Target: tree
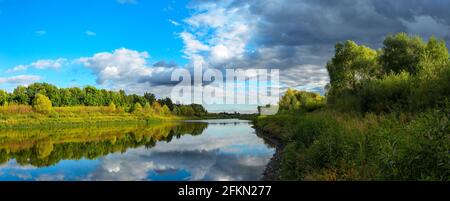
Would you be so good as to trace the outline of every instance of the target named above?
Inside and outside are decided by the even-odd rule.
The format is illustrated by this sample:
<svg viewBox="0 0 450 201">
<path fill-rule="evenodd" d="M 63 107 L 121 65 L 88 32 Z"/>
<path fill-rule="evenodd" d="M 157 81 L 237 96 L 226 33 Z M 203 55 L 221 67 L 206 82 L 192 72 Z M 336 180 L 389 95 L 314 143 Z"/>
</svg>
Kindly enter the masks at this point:
<svg viewBox="0 0 450 201">
<path fill-rule="evenodd" d="M 412 37 L 405 33 L 400 33 L 398 34 L 389 36 L 383 41 L 384 46 L 382 49 L 382 54 L 380 58 L 380 61 L 383 67 L 385 74 L 392 73 L 399 73 L 403 71 L 408 72 L 412 74 L 416 74 L 420 68 L 420 64 L 424 54 L 426 53 L 426 45 L 420 37 L 416 36 Z"/>
<path fill-rule="evenodd" d="M 108 107 L 111 112 L 117 111 L 116 110 L 116 104 L 115 106 L 114 102 L 110 102 L 109 106 Z"/>
<path fill-rule="evenodd" d="M 149 102 L 145 102 L 147 103 L 144 105 L 143 111 L 148 114 L 153 114 L 154 113 L 152 107 L 151 107 Z"/>
<path fill-rule="evenodd" d="M 281 98 L 279 102 L 279 104 L 280 110 L 296 110 L 300 108 L 300 103 L 297 99 L 295 90 L 289 88 L 286 92 Z"/>
<path fill-rule="evenodd" d="M 168 106 L 166 105 L 164 105 L 161 110 L 161 114 L 164 115 L 170 115 L 170 111 L 171 112 Z"/>
<path fill-rule="evenodd" d="M 380 68 L 377 61 L 378 54 L 376 51 L 369 48 L 365 46 L 360 46 L 352 41 L 348 41 L 343 44 L 341 43 L 336 44 L 335 49 L 335 56 L 327 64 L 327 69 L 329 73 L 330 79 L 330 83 L 333 90 L 353 90 L 359 85 L 361 80 L 364 79 L 376 77 L 379 75 Z"/>
<path fill-rule="evenodd" d="M 142 108 L 143 109 L 141 104 L 138 102 L 136 103 L 135 103 L 132 109 L 132 112 L 142 112 Z"/>
<path fill-rule="evenodd" d="M 203 116 L 207 114 L 207 111 L 202 105 L 198 104 L 191 104 L 190 106 L 194 111 L 194 115 L 199 117 Z"/>
<path fill-rule="evenodd" d="M 323 101 L 325 100 L 323 96 L 319 95 L 318 93 L 302 91 L 292 90 L 294 89 L 288 89 L 287 91 L 282 97 L 279 102 L 279 104 L 280 110 L 284 110 L 293 111 L 297 110 L 302 109 L 309 111 L 311 111 L 319 108 L 323 106 L 325 102 Z M 269 105 L 265 107 L 269 107 L 271 105 Z"/>
<path fill-rule="evenodd" d="M 423 78 L 427 79 L 430 78 L 434 78 L 438 77 L 442 69 L 448 68 L 449 60 L 449 55 L 448 50 L 446 46 L 445 41 L 441 40 L 437 40 L 433 35 L 429 40 L 426 46 L 426 50 L 424 54 L 421 58 L 420 65 L 420 69 L 419 75 Z"/>
<path fill-rule="evenodd" d="M 5 91 L 4 90 L 0 90 L 0 106 L 3 105 L 7 104 L 9 97 L 8 93 Z"/>
<path fill-rule="evenodd" d="M 167 106 L 172 112 L 174 105 L 171 99 L 167 97 L 165 99 L 161 99 L 157 101 L 162 105 L 167 105 Z"/>
<path fill-rule="evenodd" d="M 151 93 L 145 92 L 144 94 L 144 98 L 151 104 L 155 101 L 156 101 L 155 95 Z"/>
<path fill-rule="evenodd" d="M 23 86 L 18 86 L 18 87 L 14 89 L 12 96 L 13 97 L 13 101 L 19 104 L 28 105 L 29 105 L 29 97 L 26 92 L 27 92 L 27 88 Z"/>
<path fill-rule="evenodd" d="M 37 93 L 39 94 L 36 94 L 34 99 L 33 102 L 33 107 L 36 112 L 44 113 L 48 113 L 51 111 L 52 107 L 52 103 L 48 97 L 44 95 Z"/>
<path fill-rule="evenodd" d="M 154 103 L 153 101 L 152 107 L 155 113 L 159 115 L 161 114 L 161 109 L 162 109 L 160 104 L 156 101 Z"/>
</svg>

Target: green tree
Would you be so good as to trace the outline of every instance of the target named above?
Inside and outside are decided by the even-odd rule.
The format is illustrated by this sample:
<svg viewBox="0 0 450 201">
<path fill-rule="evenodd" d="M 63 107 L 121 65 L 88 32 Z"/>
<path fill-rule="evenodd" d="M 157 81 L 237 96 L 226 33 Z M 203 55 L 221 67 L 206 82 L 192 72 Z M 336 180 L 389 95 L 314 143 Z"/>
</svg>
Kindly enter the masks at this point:
<svg viewBox="0 0 450 201">
<path fill-rule="evenodd" d="M 152 108 L 149 102 L 145 102 L 147 103 L 144 105 L 143 111 L 148 114 L 153 114 L 154 113 Z"/>
<path fill-rule="evenodd" d="M 160 104 L 161 103 L 159 103 L 156 101 L 152 103 L 152 108 L 155 113 L 159 115 L 161 114 L 161 110 L 162 108 Z"/>
<path fill-rule="evenodd" d="M 7 92 L 3 90 L 0 90 L 0 105 L 4 105 L 7 104 L 8 100 L 9 100 L 9 96 Z"/>
<path fill-rule="evenodd" d="M 351 41 L 347 41 L 343 44 L 339 42 L 335 47 L 335 56 L 327 64 L 327 69 L 329 73 L 330 79 L 330 83 L 333 90 L 354 90 L 358 84 L 359 85 L 361 80 L 376 77 L 379 75 L 380 68 L 377 61 L 378 54 L 376 51 L 369 48 L 365 46 L 358 46 L 355 42 Z"/>
<path fill-rule="evenodd" d="M 146 92 L 145 94 L 144 92 L 144 97 L 147 101 L 148 102 L 151 104 L 155 101 L 156 101 L 155 95 L 151 93 Z"/>
<path fill-rule="evenodd" d="M 44 95 L 37 93 L 33 101 L 33 107 L 36 112 L 44 113 L 48 113 L 51 111 L 52 107 L 52 103 L 48 97 Z"/>
<path fill-rule="evenodd" d="M 142 112 L 142 108 L 143 109 L 141 104 L 138 102 L 136 103 L 135 103 L 132 109 L 132 112 Z"/>
<path fill-rule="evenodd" d="M 426 45 L 424 41 L 420 37 L 416 36 L 410 36 L 405 33 L 401 33 L 389 36 L 383 42 L 384 46 L 382 49 L 382 54 L 380 58 L 380 61 L 386 74 L 393 72 L 395 73 L 399 73 L 403 70 L 412 74 L 416 74 L 420 68 L 420 64 L 424 54 L 426 53 Z"/>
<path fill-rule="evenodd" d="M 12 95 L 13 99 L 13 101 L 19 104 L 28 105 L 29 105 L 29 100 L 30 100 L 28 95 L 27 94 L 27 88 L 23 86 L 19 86 L 15 88 Z"/>
<path fill-rule="evenodd" d="M 171 112 L 168 106 L 167 105 L 163 105 L 163 107 L 161 109 L 161 114 L 164 115 L 170 115 Z"/>
<path fill-rule="evenodd" d="M 111 112 L 117 111 L 116 110 L 116 104 L 115 106 L 114 102 L 110 102 L 109 106 L 108 107 Z"/>
</svg>

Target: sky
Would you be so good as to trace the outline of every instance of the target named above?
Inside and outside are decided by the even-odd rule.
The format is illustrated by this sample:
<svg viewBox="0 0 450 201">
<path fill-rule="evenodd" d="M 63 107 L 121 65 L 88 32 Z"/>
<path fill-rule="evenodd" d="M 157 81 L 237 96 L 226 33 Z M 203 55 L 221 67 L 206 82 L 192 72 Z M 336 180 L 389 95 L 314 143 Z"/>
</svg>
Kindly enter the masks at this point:
<svg viewBox="0 0 450 201">
<path fill-rule="evenodd" d="M 0 0 L 0 88 L 11 92 L 17 85 L 27 85 L 34 82 L 47 82 L 61 87 L 84 86 L 89 85 L 112 90 L 124 89 L 129 93 L 142 94 L 147 91 L 154 93 L 159 97 L 167 97 L 174 84 L 169 78 L 175 68 L 191 69 L 198 63 L 204 67 L 222 70 L 227 68 L 260 69 L 279 69 L 282 89 L 290 87 L 321 92 L 329 81 L 325 65 L 334 53 L 334 43 L 350 40 L 375 48 L 380 48 L 385 35 L 405 32 L 427 38 L 433 35 L 450 43 L 450 1 L 442 0 L 259 0 L 169 0 L 165 1 L 131 0 Z M 249 105 L 218 105 L 206 107 L 212 111 L 254 111 L 256 107 Z"/>
</svg>

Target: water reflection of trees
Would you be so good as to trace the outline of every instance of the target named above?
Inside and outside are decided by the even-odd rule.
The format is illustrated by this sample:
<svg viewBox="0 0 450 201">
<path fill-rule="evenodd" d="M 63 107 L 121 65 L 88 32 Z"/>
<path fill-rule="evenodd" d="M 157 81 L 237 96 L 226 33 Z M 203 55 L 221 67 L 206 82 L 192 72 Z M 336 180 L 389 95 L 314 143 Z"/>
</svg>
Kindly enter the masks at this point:
<svg viewBox="0 0 450 201">
<path fill-rule="evenodd" d="M 163 141 L 170 142 L 174 137 L 179 138 L 183 135 L 187 134 L 192 135 L 200 135 L 207 126 L 207 123 L 163 123 L 165 124 L 145 125 L 114 125 L 105 127 L 75 128 L 28 130 L 0 130 L 0 164 L 5 163 L 11 159 L 16 159 L 17 163 L 21 165 L 31 165 L 39 167 L 48 166 L 55 164 L 62 160 L 94 159 L 112 153 L 119 152 L 123 153 L 128 149 L 143 146 L 147 148 L 152 148 L 159 141 Z"/>
</svg>

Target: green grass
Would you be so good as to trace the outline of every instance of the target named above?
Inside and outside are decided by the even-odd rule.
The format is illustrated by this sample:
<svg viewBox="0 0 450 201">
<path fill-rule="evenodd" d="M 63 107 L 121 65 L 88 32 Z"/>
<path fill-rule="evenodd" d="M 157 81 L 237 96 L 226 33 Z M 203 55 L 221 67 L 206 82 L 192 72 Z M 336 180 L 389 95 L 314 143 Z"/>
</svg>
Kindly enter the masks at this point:
<svg viewBox="0 0 450 201">
<path fill-rule="evenodd" d="M 256 126 L 268 134 L 283 140 L 286 144 L 282 154 L 280 174 L 284 180 L 450 180 L 450 125 L 449 121 L 450 111 L 448 107 L 441 109 L 435 109 L 417 114 L 399 113 L 393 113 L 382 115 L 377 115 L 370 113 L 363 115 L 356 113 L 344 113 L 328 109 L 324 109 L 310 113 L 286 113 L 273 116 L 261 117 L 255 120 Z"/>
<path fill-rule="evenodd" d="M 176 120 L 182 119 L 186 118 L 172 115 L 164 115 L 142 112 L 131 113 L 125 112 L 119 109 L 112 110 L 108 107 L 88 106 L 62 107 L 55 107 L 47 114 L 35 112 L 30 106 L 22 105 L 12 105 L 5 107 L 0 105 L 0 128 L 36 127 L 46 127 L 70 125 L 87 125 L 115 123 L 140 122 L 150 123 L 154 122 Z"/>
</svg>

